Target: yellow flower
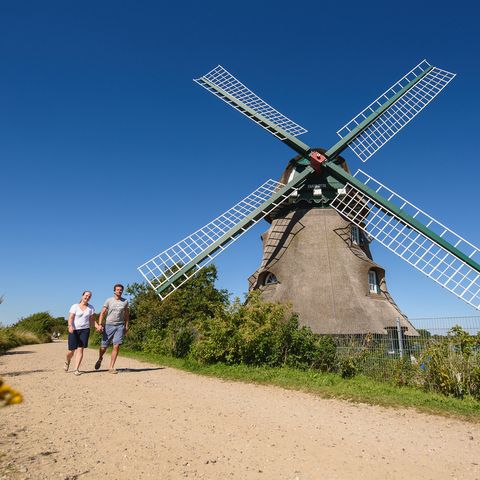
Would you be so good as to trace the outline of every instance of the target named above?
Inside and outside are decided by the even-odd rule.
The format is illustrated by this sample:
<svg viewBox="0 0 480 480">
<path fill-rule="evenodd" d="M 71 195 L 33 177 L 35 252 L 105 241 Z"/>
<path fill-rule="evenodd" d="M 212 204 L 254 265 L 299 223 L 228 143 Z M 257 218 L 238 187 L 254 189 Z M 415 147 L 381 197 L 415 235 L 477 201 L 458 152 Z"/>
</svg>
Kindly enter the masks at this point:
<svg viewBox="0 0 480 480">
<path fill-rule="evenodd" d="M 11 387 L 4 383 L 2 379 L 0 379 L 0 408 L 9 405 L 18 404 L 22 402 L 23 400 L 21 393 L 11 388 Z"/>
</svg>

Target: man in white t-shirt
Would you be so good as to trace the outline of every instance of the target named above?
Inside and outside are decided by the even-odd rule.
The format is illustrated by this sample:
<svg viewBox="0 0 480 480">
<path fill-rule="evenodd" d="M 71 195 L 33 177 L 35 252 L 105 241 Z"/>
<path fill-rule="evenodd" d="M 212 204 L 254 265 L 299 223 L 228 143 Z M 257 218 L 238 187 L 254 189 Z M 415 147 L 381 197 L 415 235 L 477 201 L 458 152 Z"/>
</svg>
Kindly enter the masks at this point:
<svg viewBox="0 0 480 480">
<path fill-rule="evenodd" d="M 109 370 L 110 373 L 116 374 L 115 364 L 121 344 L 122 344 L 124 336 L 127 332 L 129 327 L 129 314 L 128 301 L 122 297 L 124 286 L 117 283 L 114 287 L 114 296 L 106 300 L 100 314 L 98 322 L 102 331 L 103 331 L 101 344 L 99 352 L 99 357 L 95 365 L 95 370 L 99 370 L 104 354 L 111 342 L 113 345 Z M 103 320 L 106 316 L 105 325 L 103 325 Z"/>
</svg>

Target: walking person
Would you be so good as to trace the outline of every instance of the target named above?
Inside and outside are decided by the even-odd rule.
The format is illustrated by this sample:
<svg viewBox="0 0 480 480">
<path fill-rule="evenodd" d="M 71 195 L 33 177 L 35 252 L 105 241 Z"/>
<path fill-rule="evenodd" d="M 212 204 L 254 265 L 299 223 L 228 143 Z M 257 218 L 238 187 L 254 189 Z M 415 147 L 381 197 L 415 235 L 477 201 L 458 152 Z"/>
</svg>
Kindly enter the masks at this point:
<svg viewBox="0 0 480 480">
<path fill-rule="evenodd" d="M 99 370 L 104 355 L 110 343 L 113 344 L 109 369 L 109 373 L 116 374 L 118 373 L 115 368 L 115 364 L 121 344 L 122 344 L 124 336 L 128 331 L 129 325 L 129 314 L 128 301 L 122 297 L 124 287 L 120 284 L 116 284 L 113 289 L 114 296 L 106 300 L 101 311 L 98 322 L 100 330 L 103 331 L 101 344 L 99 352 L 99 357 L 95 365 L 95 370 Z M 102 323 L 105 317 L 105 324 Z"/>
<path fill-rule="evenodd" d="M 92 317 L 95 311 L 93 306 L 88 303 L 92 295 L 91 291 L 84 291 L 79 302 L 72 305 L 69 311 L 68 326 L 68 350 L 64 367 L 65 372 L 68 372 L 71 362 L 76 350 L 75 366 L 74 375 L 81 375 L 79 368 L 83 358 L 83 350 L 88 346 L 88 342 L 90 331 L 90 326 L 94 321 Z M 95 322 L 95 328 L 100 329 L 99 323 Z"/>
</svg>

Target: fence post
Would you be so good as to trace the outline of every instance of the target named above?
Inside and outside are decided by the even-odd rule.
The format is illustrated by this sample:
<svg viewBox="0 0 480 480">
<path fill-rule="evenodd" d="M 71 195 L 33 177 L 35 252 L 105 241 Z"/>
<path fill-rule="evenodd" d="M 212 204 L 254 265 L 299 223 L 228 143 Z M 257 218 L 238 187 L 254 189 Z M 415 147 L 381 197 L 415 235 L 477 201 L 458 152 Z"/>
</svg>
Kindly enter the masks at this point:
<svg viewBox="0 0 480 480">
<path fill-rule="evenodd" d="M 404 358 L 403 357 L 403 340 L 400 322 L 400 317 L 396 317 L 397 334 L 398 338 L 399 351 L 400 359 Z"/>
</svg>

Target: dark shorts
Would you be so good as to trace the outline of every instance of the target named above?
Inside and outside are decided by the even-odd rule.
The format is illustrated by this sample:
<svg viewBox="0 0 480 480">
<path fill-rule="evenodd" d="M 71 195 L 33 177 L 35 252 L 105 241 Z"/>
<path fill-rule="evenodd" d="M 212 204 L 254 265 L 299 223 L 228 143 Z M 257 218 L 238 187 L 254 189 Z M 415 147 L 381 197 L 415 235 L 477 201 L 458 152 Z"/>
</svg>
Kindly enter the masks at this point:
<svg viewBox="0 0 480 480">
<path fill-rule="evenodd" d="M 74 330 L 73 333 L 69 333 L 68 338 L 68 350 L 75 350 L 78 348 L 85 348 L 88 346 L 88 342 L 90 330 L 89 328 L 86 329 Z"/>
</svg>

